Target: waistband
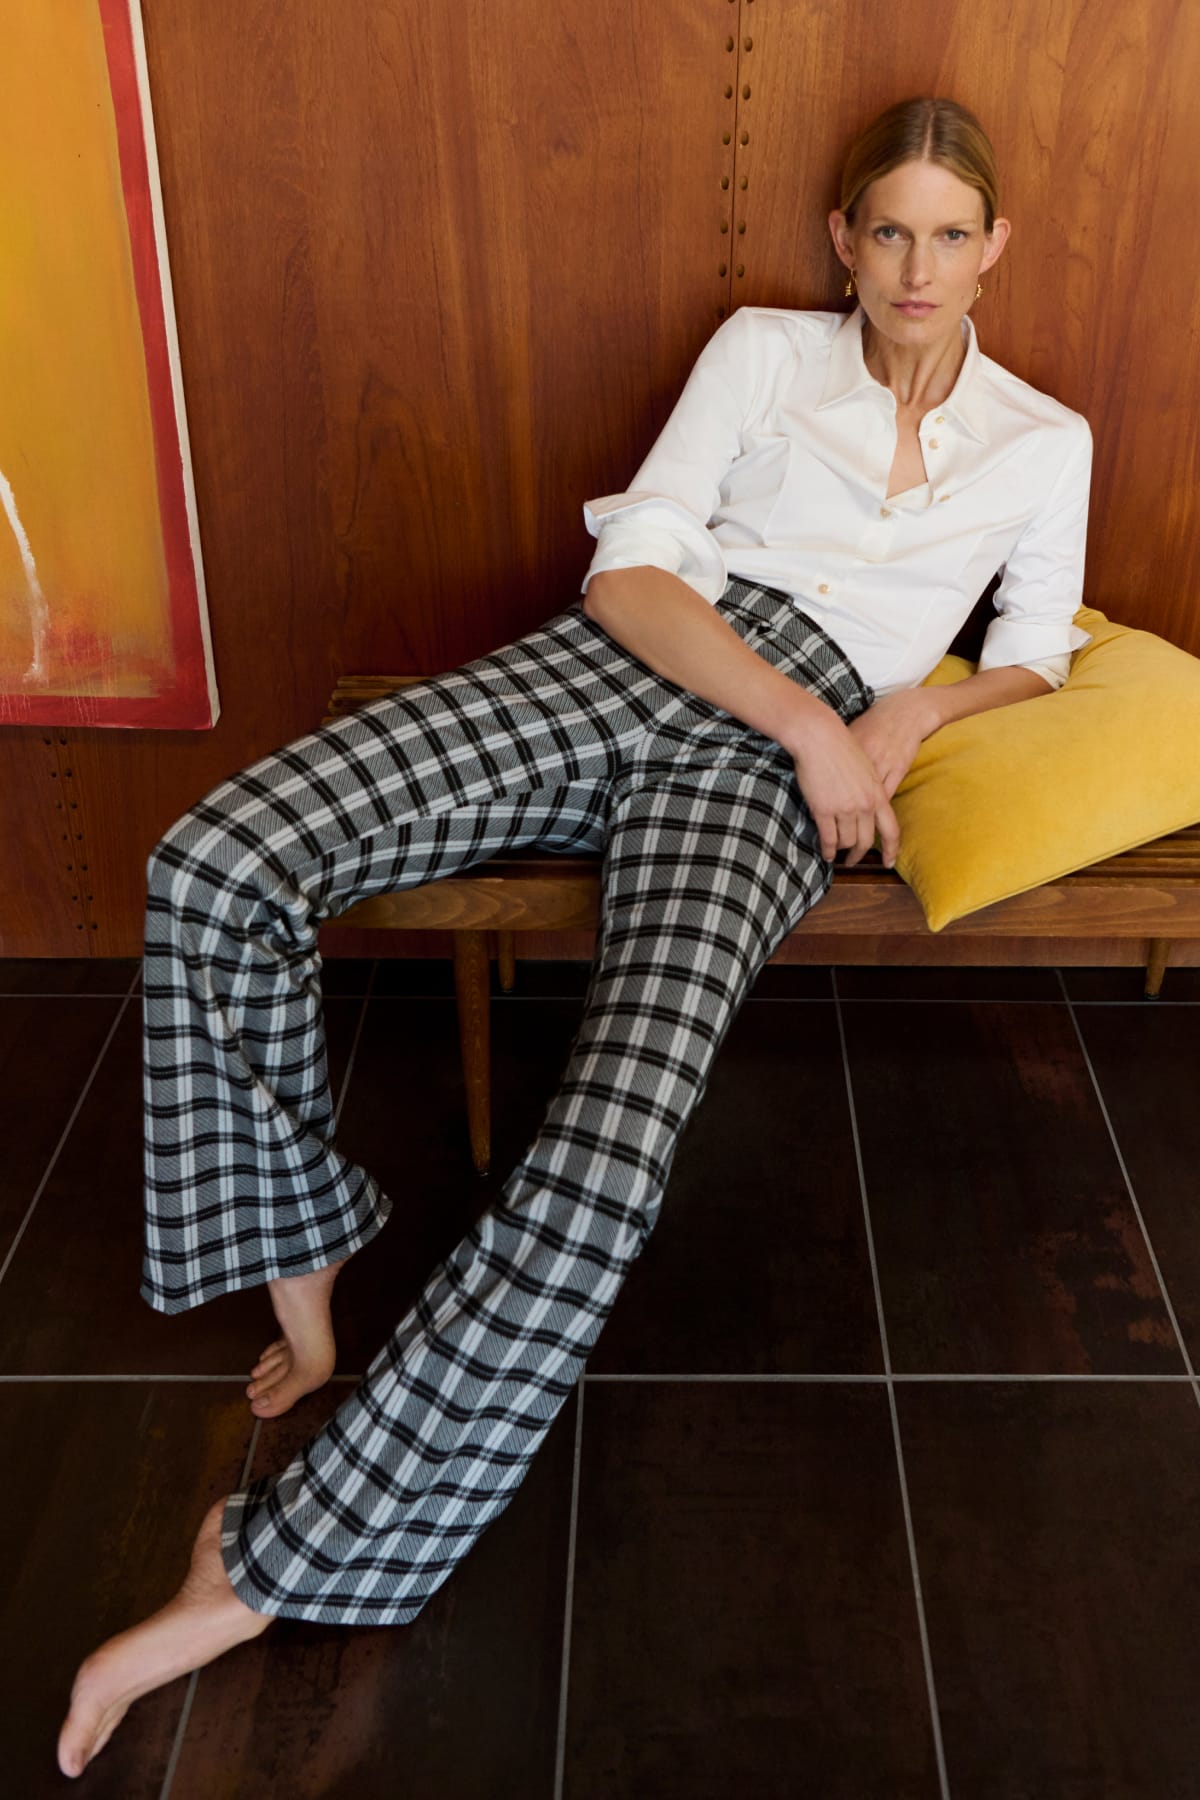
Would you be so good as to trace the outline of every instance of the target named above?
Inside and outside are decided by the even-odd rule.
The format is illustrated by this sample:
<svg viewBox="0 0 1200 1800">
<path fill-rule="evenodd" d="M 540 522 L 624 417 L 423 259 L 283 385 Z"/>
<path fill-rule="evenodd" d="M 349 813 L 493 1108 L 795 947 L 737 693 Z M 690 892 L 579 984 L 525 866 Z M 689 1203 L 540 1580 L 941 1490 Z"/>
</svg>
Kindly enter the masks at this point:
<svg viewBox="0 0 1200 1800">
<path fill-rule="evenodd" d="M 750 582 L 738 577 L 731 577 L 716 604 L 718 611 L 729 610 L 754 619 L 756 624 L 783 638 L 810 661 L 824 678 L 835 682 L 857 712 L 865 710 L 876 700 L 876 695 L 842 647 L 823 626 L 800 609 L 788 592 Z"/>
</svg>

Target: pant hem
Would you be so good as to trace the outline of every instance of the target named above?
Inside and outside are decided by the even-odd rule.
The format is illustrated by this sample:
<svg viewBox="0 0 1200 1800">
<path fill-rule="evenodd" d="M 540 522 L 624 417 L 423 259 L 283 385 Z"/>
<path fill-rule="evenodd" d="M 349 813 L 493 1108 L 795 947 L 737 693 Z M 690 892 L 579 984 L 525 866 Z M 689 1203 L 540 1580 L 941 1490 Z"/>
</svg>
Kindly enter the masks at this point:
<svg viewBox="0 0 1200 1800">
<path fill-rule="evenodd" d="M 276 1264 L 250 1270 L 221 1271 L 204 1277 L 186 1289 L 165 1293 L 143 1278 L 139 1291 L 141 1298 L 157 1312 L 171 1316 L 186 1312 L 223 1294 L 264 1285 L 271 1280 L 296 1276 L 312 1272 L 349 1257 L 370 1243 L 388 1221 L 392 1208 L 391 1200 L 379 1192 L 374 1199 L 367 1217 L 351 1229 L 336 1243 L 313 1251 L 307 1260 L 283 1267 Z"/>
</svg>

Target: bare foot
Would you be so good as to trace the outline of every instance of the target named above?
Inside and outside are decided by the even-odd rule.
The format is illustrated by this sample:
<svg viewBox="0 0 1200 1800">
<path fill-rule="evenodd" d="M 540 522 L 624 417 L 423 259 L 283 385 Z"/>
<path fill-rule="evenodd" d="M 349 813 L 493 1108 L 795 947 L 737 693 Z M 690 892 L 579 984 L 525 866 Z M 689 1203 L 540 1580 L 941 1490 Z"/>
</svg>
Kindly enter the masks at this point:
<svg viewBox="0 0 1200 1800">
<path fill-rule="evenodd" d="M 165 1607 L 140 1624 L 106 1641 L 81 1664 L 73 1687 L 69 1712 L 58 1739 L 58 1763 L 63 1774 L 76 1778 L 109 1739 L 133 1701 L 160 1686 L 206 1664 L 229 1649 L 262 1633 L 272 1621 L 271 1616 L 254 1612 L 237 1597 L 225 1571 L 220 1550 L 221 1524 L 224 1503 L 221 1499 L 207 1513 L 195 1541 L 189 1571 L 178 1593 Z"/>
<path fill-rule="evenodd" d="M 274 1418 L 289 1410 L 298 1399 L 324 1385 L 333 1374 L 336 1352 L 331 1316 L 331 1293 L 338 1273 L 348 1258 L 296 1277 L 273 1279 L 268 1284 L 275 1315 L 284 1335 L 267 1346 L 251 1373 L 251 1381 L 246 1390 L 254 1414 L 261 1418 Z"/>
</svg>

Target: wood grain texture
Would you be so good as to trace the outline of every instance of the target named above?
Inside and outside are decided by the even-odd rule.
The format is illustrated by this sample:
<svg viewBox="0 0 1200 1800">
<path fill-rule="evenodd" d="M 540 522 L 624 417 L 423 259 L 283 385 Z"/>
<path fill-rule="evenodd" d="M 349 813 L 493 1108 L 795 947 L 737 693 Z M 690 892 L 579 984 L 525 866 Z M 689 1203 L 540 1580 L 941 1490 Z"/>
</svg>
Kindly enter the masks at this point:
<svg viewBox="0 0 1200 1800">
<path fill-rule="evenodd" d="M 927 932 L 875 934 L 867 932 L 824 934 L 815 927 L 788 937 L 772 959 L 772 965 L 791 966 L 884 967 L 1109 968 L 1144 969 L 1149 951 L 1149 939 L 1110 937 L 1004 937 L 994 934 L 963 938 Z M 568 933 L 530 932 L 518 936 L 517 992 L 525 992 L 523 967 L 531 963 L 590 960 L 594 949 L 594 933 L 578 931 Z M 1200 940 L 1173 941 L 1165 994 L 1173 995 L 1175 970 L 1200 966 Z M 412 933 L 403 938 L 404 947 L 416 946 L 420 934 Z M 424 947 L 412 950 L 415 957 L 428 954 Z M 1125 997 L 1138 997 L 1141 986 Z"/>
<path fill-rule="evenodd" d="M 140 944 L 146 855 L 172 819 L 226 775 L 312 727 L 342 667 L 445 670 L 535 627 L 575 597 L 592 548 L 580 516 L 583 499 L 624 485 L 653 440 L 729 294 L 719 270 L 720 177 L 731 174 L 733 101 L 724 96 L 728 0 L 628 0 L 614 13 L 571 0 L 550 9 L 534 0 L 436 6 L 425 0 L 203 0 L 143 0 L 209 601 L 224 716 L 212 734 L 72 732 L 75 776 L 89 805 L 97 955 L 130 954 Z M 6 954 L 78 954 L 77 920 L 52 867 L 31 903 L 3 894 L 0 945 Z M 44 810 L 22 793 L 10 843 L 45 834 Z M 5 757 L 5 775 L 20 768 L 20 744 Z"/>
<path fill-rule="evenodd" d="M 829 239 L 824 216 L 836 203 L 841 161 L 857 131 L 889 103 L 920 94 L 951 95 L 976 111 L 996 148 L 1002 175 L 1001 206 L 1015 226 L 1010 247 L 984 281 L 973 315 L 985 353 L 1088 417 L 1096 443 L 1086 593 L 1109 616 L 1159 633 L 1200 654 L 1200 544 L 1195 501 L 1200 479 L 1200 291 L 1182 272 L 1180 222 L 1193 213 L 1200 124 L 1190 99 L 1200 88 L 1200 9 L 1173 1 L 1131 9 L 1114 0 L 922 0 L 906 10 L 904 31 L 889 29 L 877 0 L 753 0 L 753 87 L 740 121 L 752 140 L 740 154 L 749 185 L 738 197 L 744 277 L 735 280 L 735 303 L 841 310 L 844 274 Z"/>
<path fill-rule="evenodd" d="M 70 748 L 69 733 L 56 727 L 29 727 L 0 729 L 0 939 L 0 956 L 41 955 L 79 956 L 91 953 L 89 921 L 80 898 L 79 874 L 92 875 L 80 804 L 81 781 L 73 760 L 64 760 Z"/>
<path fill-rule="evenodd" d="M 847 143 L 877 108 L 914 92 L 952 93 L 977 109 L 997 144 L 1015 235 L 976 308 L 985 350 L 1090 417 L 1098 441 L 1087 596 L 1107 612 L 1200 652 L 1200 534 L 1195 528 L 1200 422 L 1200 296 L 1187 274 L 1186 232 L 1199 140 L 1200 10 L 1175 0 L 1133 9 L 1101 0 L 915 0 L 898 32 L 875 0 L 622 0 L 622 4 L 396 0 L 142 0 L 222 715 L 211 734 L 70 732 L 66 746 L 92 881 L 80 891 L 57 853 L 59 823 L 36 731 L 0 733 L 7 876 L 0 891 L 0 954 L 129 956 L 140 946 L 145 856 L 172 819 L 225 776 L 314 726 L 342 670 L 390 668 L 431 675 L 529 631 L 574 598 L 592 546 L 580 519 L 583 499 L 624 487 L 664 422 L 696 354 L 730 305 L 839 306 L 841 286 L 824 222 Z"/>
</svg>

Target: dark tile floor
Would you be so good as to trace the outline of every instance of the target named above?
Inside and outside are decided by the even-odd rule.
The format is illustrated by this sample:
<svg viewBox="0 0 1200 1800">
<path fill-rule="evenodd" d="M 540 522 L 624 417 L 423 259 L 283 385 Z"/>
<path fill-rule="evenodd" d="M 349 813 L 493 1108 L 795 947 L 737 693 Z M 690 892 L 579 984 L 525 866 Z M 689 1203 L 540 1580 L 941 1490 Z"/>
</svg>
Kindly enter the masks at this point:
<svg viewBox="0 0 1200 1800">
<path fill-rule="evenodd" d="M 1200 1800 L 1196 1635 L 1200 1606 L 1200 1255 L 1200 972 L 1170 971 L 1161 1003 L 1143 1003 L 1128 971 L 822 970 L 769 969 L 737 1020 L 679 1154 L 660 1221 L 543 1452 L 513 1502 L 409 1628 L 341 1630 L 290 1624 L 138 1703 L 78 1790 L 119 1800 L 309 1799 L 632 1800 L 908 1800 Z M 327 1016 L 345 1148 L 377 1169 L 396 1204 L 390 1226 L 338 1285 L 339 1383 L 280 1421 L 256 1428 L 240 1389 L 271 1324 L 261 1291 L 167 1320 L 139 1302 L 139 1105 L 136 964 L 0 964 L 0 1396 L 8 1476 L 3 1485 L 4 1792 L 28 1800 L 65 1791 L 52 1752 L 73 1669 L 84 1652 L 168 1597 L 206 1505 L 247 1477 L 284 1464 L 328 1411 L 521 1155 L 560 1072 L 580 1013 L 583 969 L 530 964 L 493 1008 L 497 1174 L 480 1180 L 467 1157 L 451 985 L 441 966 L 329 964 Z"/>
</svg>

